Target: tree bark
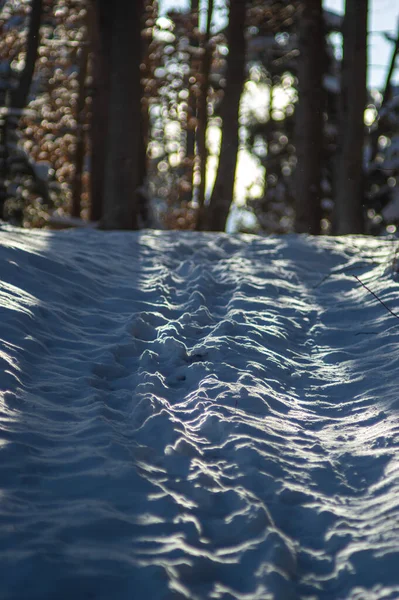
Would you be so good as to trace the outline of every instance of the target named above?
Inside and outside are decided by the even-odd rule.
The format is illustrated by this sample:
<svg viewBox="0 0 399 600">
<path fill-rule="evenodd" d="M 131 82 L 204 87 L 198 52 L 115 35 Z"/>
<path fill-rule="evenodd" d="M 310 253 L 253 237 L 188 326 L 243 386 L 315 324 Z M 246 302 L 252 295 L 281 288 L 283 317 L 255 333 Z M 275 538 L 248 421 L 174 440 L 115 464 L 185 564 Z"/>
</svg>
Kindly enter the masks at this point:
<svg viewBox="0 0 399 600">
<path fill-rule="evenodd" d="M 299 30 L 299 41 L 300 57 L 298 63 L 298 90 L 299 100 L 296 112 L 296 146 L 297 156 L 296 179 L 296 206 L 295 229 L 297 233 L 319 234 L 321 225 L 321 184 L 323 140 L 323 102 L 324 96 L 322 84 L 325 50 L 324 26 L 322 12 L 322 0 L 304 0 Z"/>
<path fill-rule="evenodd" d="M 208 125 L 208 103 L 209 81 L 212 59 L 212 50 L 210 46 L 211 26 L 214 4 L 214 0 L 208 0 L 208 8 L 207 21 L 204 44 L 204 54 L 202 59 L 201 86 L 200 84 L 201 93 L 198 102 L 197 150 L 200 166 L 200 182 L 198 192 L 198 212 L 197 229 L 201 229 L 204 217 L 204 208 L 206 189 L 206 174 L 208 158 L 208 151 L 206 141 L 206 137 Z"/>
<path fill-rule="evenodd" d="M 185 178 L 189 186 L 187 190 L 182 192 L 182 201 L 191 202 L 194 197 L 194 169 L 196 150 L 196 133 L 194 127 L 191 126 L 186 128 L 186 142 L 185 153 L 186 157 L 189 161 L 185 173 Z M 191 88 L 189 86 L 189 93 L 187 115 L 187 121 L 197 115 L 196 107 L 197 105 L 197 100 L 192 90 L 192 85 Z M 193 18 L 195 14 L 195 26 L 199 28 L 199 0 L 191 0 L 190 12 Z M 195 46 L 197 45 L 197 39 L 194 35 L 190 35 L 190 45 Z M 190 59 L 190 72 L 188 75 L 187 80 L 192 74 L 192 56 Z"/>
<path fill-rule="evenodd" d="M 92 56 L 92 98 L 90 132 L 90 210 L 89 217 L 91 221 L 98 222 L 103 217 L 105 174 L 106 146 L 107 142 L 109 97 L 110 75 L 109 59 L 111 50 L 111 33 L 109 12 L 110 8 L 104 1 L 92 0 L 88 5 L 88 25 Z"/>
<path fill-rule="evenodd" d="M 29 93 L 33 77 L 37 57 L 40 38 L 40 29 L 42 13 L 42 0 L 32 0 L 27 43 L 27 48 L 24 68 L 20 77 L 17 88 L 11 93 L 11 107 L 21 109 L 25 108 L 28 102 Z"/>
<path fill-rule="evenodd" d="M 81 210 L 82 182 L 85 154 L 85 133 L 84 129 L 85 121 L 86 89 L 86 82 L 88 62 L 88 45 L 86 39 L 83 46 L 79 49 L 78 56 L 79 67 L 78 84 L 78 100 L 76 113 L 77 131 L 76 148 L 74 162 L 75 169 L 72 187 L 72 209 L 71 213 L 73 217 L 79 218 Z"/>
<path fill-rule="evenodd" d="M 219 164 L 214 187 L 209 205 L 206 210 L 204 222 L 201 228 L 213 231 L 224 231 L 233 197 L 239 145 L 239 111 L 241 95 L 245 81 L 246 49 L 245 33 L 246 5 L 245 0 L 230 0 L 229 23 L 227 29 L 227 40 L 229 51 L 227 58 L 226 85 L 220 111 L 222 119 L 222 135 L 219 159 Z"/>
<path fill-rule="evenodd" d="M 109 11 L 111 34 L 110 71 L 110 93 L 108 113 L 107 150 L 105 165 L 104 213 L 101 225 L 106 229 L 139 229 L 139 204 L 138 189 L 141 183 L 140 164 L 140 151 L 142 147 L 140 120 L 141 122 L 141 80 L 140 65 L 142 57 L 141 28 L 141 20 L 145 0 L 116 0 Z M 103 6 L 109 4 L 109 0 L 98 0 Z"/>
<path fill-rule="evenodd" d="M 338 235 L 364 232 L 363 208 L 364 182 L 363 156 L 364 150 L 364 111 L 367 99 L 366 83 L 367 63 L 367 24 L 368 0 L 360 0 L 355 2 L 347 0 L 343 29 L 343 52 L 341 90 L 340 154 L 338 158 L 337 188 L 333 226 L 333 233 Z"/>
</svg>

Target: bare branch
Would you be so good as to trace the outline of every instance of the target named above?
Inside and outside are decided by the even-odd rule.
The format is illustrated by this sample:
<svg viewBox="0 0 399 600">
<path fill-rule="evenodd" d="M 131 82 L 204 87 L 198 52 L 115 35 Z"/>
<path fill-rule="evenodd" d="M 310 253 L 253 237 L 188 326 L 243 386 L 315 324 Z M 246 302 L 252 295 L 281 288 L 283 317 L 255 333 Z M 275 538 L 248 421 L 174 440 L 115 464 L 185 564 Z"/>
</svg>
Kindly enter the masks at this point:
<svg viewBox="0 0 399 600">
<path fill-rule="evenodd" d="M 398 319 L 399 319 L 399 316 L 392 311 L 373 291 L 361 281 L 359 277 L 355 275 L 353 275 L 358 282 L 370 293 L 378 300 L 391 315 Z"/>
</svg>

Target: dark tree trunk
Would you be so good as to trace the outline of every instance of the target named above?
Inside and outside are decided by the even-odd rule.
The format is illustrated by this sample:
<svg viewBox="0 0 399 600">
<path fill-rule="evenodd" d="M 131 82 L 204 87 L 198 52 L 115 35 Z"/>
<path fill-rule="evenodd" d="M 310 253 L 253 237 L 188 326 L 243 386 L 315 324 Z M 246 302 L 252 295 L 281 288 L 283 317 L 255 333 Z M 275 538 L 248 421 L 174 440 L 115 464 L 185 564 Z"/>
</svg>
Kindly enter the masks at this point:
<svg viewBox="0 0 399 600">
<path fill-rule="evenodd" d="M 224 231 L 233 197 L 239 144 L 239 109 L 241 96 L 245 80 L 246 48 L 245 36 L 246 4 L 245 0 L 231 0 L 230 5 L 229 22 L 227 30 L 227 40 L 229 51 L 227 58 L 226 85 L 220 111 L 222 119 L 222 136 L 218 168 L 215 183 L 210 202 L 207 208 L 202 229 L 208 229 L 212 231 Z"/>
<path fill-rule="evenodd" d="M 363 233 L 364 229 L 363 207 L 364 181 L 363 156 L 364 150 L 364 111 L 367 99 L 366 84 L 367 60 L 367 22 L 368 4 L 367 0 L 360 0 L 356 2 L 352 0 L 347 0 L 343 29 L 343 53 L 341 87 L 340 154 L 338 158 L 337 187 L 333 228 L 335 234 Z"/>
<path fill-rule="evenodd" d="M 111 49 L 111 29 L 109 12 L 111 8 L 108 3 L 92 0 L 89 6 L 88 22 L 92 56 L 92 98 L 91 113 L 90 136 L 91 140 L 90 151 L 90 220 L 96 222 L 100 221 L 103 215 L 105 175 L 105 165 L 108 123 L 109 94 L 110 76 L 109 60 Z"/>
<path fill-rule="evenodd" d="M 300 57 L 298 63 L 298 92 L 299 100 L 296 115 L 296 146 L 297 156 L 296 179 L 296 207 L 295 230 L 299 233 L 319 234 L 321 223 L 321 183 L 323 139 L 323 103 L 324 97 L 322 82 L 325 52 L 324 26 L 322 12 L 322 0 L 304 0 L 299 29 L 299 41 Z"/>
<path fill-rule="evenodd" d="M 33 77 L 38 51 L 40 36 L 40 29 L 42 13 L 42 0 L 32 0 L 29 25 L 25 65 L 19 80 L 17 88 L 11 93 L 11 107 L 21 109 L 25 108 L 28 102 L 29 93 Z"/>
<path fill-rule="evenodd" d="M 212 58 L 212 50 L 209 44 L 211 32 L 211 26 L 214 1 L 208 0 L 208 6 L 207 23 L 204 44 L 204 53 L 202 61 L 201 83 L 200 87 L 201 91 L 198 104 L 197 148 L 200 166 L 200 181 L 198 193 L 198 199 L 199 209 L 198 214 L 197 229 L 201 229 L 203 224 L 204 216 L 204 208 L 206 188 L 206 173 L 208 154 L 206 140 L 206 136 L 208 124 L 208 102 L 209 80 Z"/>
<path fill-rule="evenodd" d="M 147 183 L 148 167 L 147 151 L 150 125 L 149 120 L 149 114 L 148 105 L 143 109 L 140 104 L 141 111 L 138 136 L 139 134 L 138 144 L 139 142 L 138 153 L 138 187 L 136 193 L 136 199 L 138 203 L 138 222 L 139 228 L 151 227 L 152 223 L 152 218 L 150 200 Z M 148 67 L 147 63 L 150 43 L 148 38 L 143 38 L 141 48 L 141 60 L 140 77 L 146 77 L 148 73 Z M 144 89 L 140 80 L 140 103 L 144 93 Z M 143 8 L 144 10 L 145 0 L 143 1 Z"/>
<path fill-rule="evenodd" d="M 105 183 L 103 227 L 107 229 L 137 229 L 139 225 L 139 197 L 138 190 L 141 182 L 140 163 L 140 153 L 142 146 L 142 130 L 140 125 L 141 117 L 141 80 L 140 65 L 142 57 L 141 22 L 145 0 L 118 0 L 113 2 L 108 14 L 112 34 L 110 58 L 110 93 L 108 113 L 107 150 L 105 165 Z M 99 0 L 100 4 L 109 6 L 109 0 Z"/>
<path fill-rule="evenodd" d="M 86 40 L 85 43 L 79 50 L 79 56 L 78 97 L 76 121 L 77 121 L 77 133 L 75 159 L 75 167 L 74 178 L 72 188 L 72 216 L 79 218 L 81 210 L 82 179 L 85 155 L 85 133 L 84 129 L 85 119 L 86 89 L 86 82 L 88 62 L 88 46 Z"/>
<path fill-rule="evenodd" d="M 185 174 L 185 178 L 190 187 L 182 193 L 182 199 L 187 202 L 193 201 L 194 179 L 194 170 L 196 142 L 195 128 L 191 126 L 186 128 L 186 145 L 185 152 L 186 156 L 189 161 Z M 196 115 L 196 109 L 197 101 L 192 89 L 189 90 L 188 107 L 188 120 L 192 118 Z M 191 0 L 191 4 L 190 11 L 193 16 L 195 15 L 195 22 L 197 29 L 199 25 L 199 0 Z M 195 46 L 197 42 L 196 37 L 192 35 L 190 39 L 190 45 Z M 190 72 L 188 77 L 192 76 L 192 68 L 190 63 Z M 192 62 L 192 57 L 189 61 Z"/>
</svg>

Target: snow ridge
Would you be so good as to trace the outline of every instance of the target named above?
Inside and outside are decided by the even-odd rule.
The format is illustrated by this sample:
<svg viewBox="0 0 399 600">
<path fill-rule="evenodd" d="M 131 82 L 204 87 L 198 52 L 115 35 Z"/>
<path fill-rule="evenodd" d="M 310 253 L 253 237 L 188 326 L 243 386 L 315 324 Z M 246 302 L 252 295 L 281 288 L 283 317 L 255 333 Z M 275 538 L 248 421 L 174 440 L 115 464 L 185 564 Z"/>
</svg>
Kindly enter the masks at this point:
<svg viewBox="0 0 399 600">
<path fill-rule="evenodd" d="M 247 600 L 334 599 L 393 599 L 399 597 L 399 503 L 397 322 L 353 277 L 355 273 L 394 310 L 398 310 L 397 285 L 391 270 L 393 242 L 363 238 L 260 237 L 149 231 L 132 233 L 91 231 L 23 232 L 4 226 L 0 232 L 0 287 L 2 330 L 0 345 L 0 517 L 1 599 L 42 600 L 53 598 L 140 599 L 215 598 Z"/>
</svg>

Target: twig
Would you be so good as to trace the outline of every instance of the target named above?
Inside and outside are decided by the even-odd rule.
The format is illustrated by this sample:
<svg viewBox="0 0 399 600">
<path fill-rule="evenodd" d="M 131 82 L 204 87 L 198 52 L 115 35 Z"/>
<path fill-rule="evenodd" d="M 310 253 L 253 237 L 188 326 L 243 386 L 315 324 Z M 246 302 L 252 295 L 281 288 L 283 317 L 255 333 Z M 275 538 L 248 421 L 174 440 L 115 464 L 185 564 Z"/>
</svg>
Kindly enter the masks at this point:
<svg viewBox="0 0 399 600">
<path fill-rule="evenodd" d="M 381 303 L 388 312 L 396 318 L 399 319 L 399 316 L 392 311 L 373 291 L 360 280 L 358 276 L 354 275 L 353 275 L 358 282 L 370 293 Z"/>
<path fill-rule="evenodd" d="M 367 331 L 365 332 L 358 332 L 355 334 L 356 336 L 359 335 L 375 335 L 378 333 L 376 332 L 371 331 Z"/>
<path fill-rule="evenodd" d="M 357 269 L 360 267 L 357 265 L 355 265 L 351 267 L 347 267 L 345 270 L 341 270 L 342 268 L 337 269 L 332 271 L 323 277 L 318 283 L 313 286 L 313 290 L 317 288 L 322 284 L 330 277 L 333 275 L 338 274 L 344 273 L 344 274 L 348 271 L 355 269 Z M 382 264 L 378 262 L 371 259 L 370 258 L 371 264 L 379 265 Z M 366 262 L 369 259 L 365 259 Z"/>
</svg>

